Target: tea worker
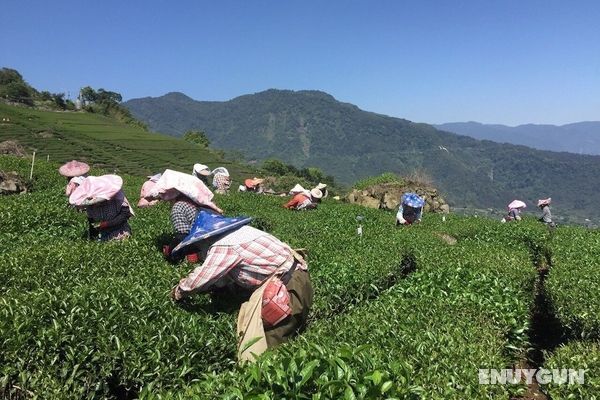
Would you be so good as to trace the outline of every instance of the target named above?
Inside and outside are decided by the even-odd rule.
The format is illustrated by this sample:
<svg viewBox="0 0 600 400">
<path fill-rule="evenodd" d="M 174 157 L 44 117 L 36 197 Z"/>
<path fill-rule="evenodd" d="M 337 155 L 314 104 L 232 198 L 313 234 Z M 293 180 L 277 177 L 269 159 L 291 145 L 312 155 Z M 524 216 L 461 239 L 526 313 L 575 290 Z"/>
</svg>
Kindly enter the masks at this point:
<svg viewBox="0 0 600 400">
<path fill-rule="evenodd" d="M 253 291 L 249 301 L 242 305 L 238 318 L 237 331 L 239 340 L 238 345 L 238 356 L 240 360 L 253 360 L 251 353 L 259 354 L 266 350 L 286 341 L 303 330 L 306 324 L 308 314 L 313 301 L 313 290 L 305 260 L 288 245 L 270 234 L 249 226 L 241 226 L 229 231 L 200 241 L 200 252 L 203 262 L 177 284 L 171 291 L 171 297 L 177 302 L 196 293 L 203 293 L 225 286 L 231 282 L 241 288 Z M 202 210 L 207 219 L 225 218 Z M 260 337 L 260 339 L 246 349 L 248 343 Z M 218 227 L 224 223 L 217 223 Z"/>
<path fill-rule="evenodd" d="M 206 185 L 208 185 L 208 176 L 212 175 L 211 174 L 211 171 L 207 165 L 197 163 L 193 165 L 193 170 L 192 175 L 193 175 L 199 179 Z"/>
<path fill-rule="evenodd" d="M 555 226 L 554 222 L 552 221 L 552 217 L 549 205 L 550 205 L 551 201 L 551 197 L 546 199 L 540 199 L 537 204 L 539 208 L 540 208 L 542 212 L 542 216 L 539 218 L 539 222 L 540 221 L 547 225 L 551 227 Z"/>
<path fill-rule="evenodd" d="M 70 204 L 86 209 L 89 225 L 89 239 L 103 241 L 116 240 L 120 240 L 131 236 L 131 229 L 128 223 L 128 219 L 134 215 L 133 211 L 122 190 L 123 179 L 116 175 L 105 175 L 101 176 L 92 176 L 85 178 L 69 197 Z"/>
<path fill-rule="evenodd" d="M 522 219 L 521 214 L 520 216 L 521 210 L 518 208 L 513 208 L 509 210 L 507 218 L 506 217 L 507 221 L 511 221 L 514 220 L 519 221 Z"/>
<path fill-rule="evenodd" d="M 219 194 L 227 194 L 231 185 L 231 178 L 227 169 L 223 167 L 218 167 L 212 171 L 213 178 L 212 185 L 216 188 L 215 192 Z"/>
<path fill-rule="evenodd" d="M 290 201 L 283 205 L 284 208 L 296 210 L 302 210 L 313 209 L 317 207 L 318 200 L 322 198 L 323 194 L 319 189 L 314 188 L 307 192 L 301 192 L 294 195 Z"/>
<path fill-rule="evenodd" d="M 509 211 L 507 216 L 503 218 L 502 222 L 516 221 L 520 221 L 522 218 L 520 214 L 521 214 L 521 209 L 526 208 L 526 204 L 522 201 L 518 200 L 513 200 L 507 207 Z"/>
<path fill-rule="evenodd" d="M 252 179 L 247 179 L 244 181 L 244 185 L 240 185 L 239 190 L 240 191 L 258 193 L 262 193 L 263 191 L 262 183 L 264 182 L 264 179 L 256 178 L 256 177 Z"/>
<path fill-rule="evenodd" d="M 402 196 L 400 204 L 399 209 L 396 216 L 396 226 L 401 225 L 409 225 L 421 222 L 422 214 L 422 210 L 425 203 L 424 199 L 415 193 L 406 193 Z"/>
<path fill-rule="evenodd" d="M 154 205 L 158 203 L 159 199 L 150 199 L 149 197 L 153 190 L 156 185 L 156 183 L 160 178 L 162 174 L 160 173 L 151 176 L 147 176 L 148 180 L 143 184 L 140 193 L 140 199 L 138 202 L 137 206 L 141 208 L 149 207 Z"/>
<path fill-rule="evenodd" d="M 115 240 L 121 240 L 131 236 L 131 229 L 127 219 L 134 215 L 129 204 L 122 191 L 121 191 L 111 199 L 107 201 L 88 206 L 86 209 L 88 220 L 92 226 L 98 233 L 98 240 L 102 241 Z M 94 239 L 96 235 L 91 231 L 91 238 Z"/>
<path fill-rule="evenodd" d="M 409 225 L 421 222 L 422 218 L 422 213 L 421 208 L 417 208 L 406 205 L 400 205 L 399 209 L 396 216 L 396 225 Z"/>
<path fill-rule="evenodd" d="M 67 178 L 67 185 L 65 189 L 65 193 L 67 197 L 74 191 L 76 187 L 80 185 L 82 181 L 87 175 L 90 169 L 89 165 L 83 162 L 73 160 L 66 163 L 59 168 L 59 173 Z"/>
<path fill-rule="evenodd" d="M 172 205 L 170 214 L 170 218 L 175 234 L 175 241 L 171 244 L 175 245 L 182 241 L 189 233 L 195 220 L 200 207 L 199 205 L 183 194 L 180 194 L 175 197 L 167 199 Z"/>
<path fill-rule="evenodd" d="M 171 244 L 165 251 L 165 255 L 169 256 L 170 250 L 182 241 L 189 233 L 193 225 L 200 207 L 206 207 L 222 214 L 222 210 L 212 201 L 213 194 L 201 180 L 194 176 L 168 169 L 160 176 L 148 197 L 150 199 L 160 199 L 171 203 L 170 219 L 174 230 L 174 240 Z"/>
<path fill-rule="evenodd" d="M 295 196 L 295 195 L 300 193 L 304 193 L 307 195 L 311 194 L 310 193 L 310 191 L 306 189 L 299 184 L 297 184 L 289 191 L 289 195 L 291 196 Z"/>
<path fill-rule="evenodd" d="M 328 196 L 328 192 L 327 185 L 323 183 L 319 183 L 315 188 L 321 191 L 322 193 L 322 199 L 326 198 Z"/>
</svg>

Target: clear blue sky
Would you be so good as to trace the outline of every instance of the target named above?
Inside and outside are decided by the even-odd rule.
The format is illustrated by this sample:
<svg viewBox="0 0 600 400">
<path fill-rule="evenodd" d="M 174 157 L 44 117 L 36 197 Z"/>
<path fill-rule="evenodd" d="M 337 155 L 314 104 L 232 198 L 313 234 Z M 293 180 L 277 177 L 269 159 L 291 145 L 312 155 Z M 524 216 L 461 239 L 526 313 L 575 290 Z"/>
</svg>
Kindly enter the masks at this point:
<svg viewBox="0 0 600 400">
<path fill-rule="evenodd" d="M 80 87 L 87 86 L 120 92 L 125 99 L 159 95 L 178 90 L 197 100 L 223 100 L 272 88 L 297 90 L 314 89 L 326 91 L 341 101 L 353 103 L 364 109 L 421 122 L 436 123 L 471 120 L 512 125 L 529 122 L 561 124 L 585 120 L 600 120 L 600 1 L 485 1 L 375 1 L 278 0 L 203 1 L 149 0 L 55 1 L 3 0 L 0 9 L 0 65 L 17 69 L 33 87 L 54 92 L 70 92 L 72 99 Z"/>
</svg>

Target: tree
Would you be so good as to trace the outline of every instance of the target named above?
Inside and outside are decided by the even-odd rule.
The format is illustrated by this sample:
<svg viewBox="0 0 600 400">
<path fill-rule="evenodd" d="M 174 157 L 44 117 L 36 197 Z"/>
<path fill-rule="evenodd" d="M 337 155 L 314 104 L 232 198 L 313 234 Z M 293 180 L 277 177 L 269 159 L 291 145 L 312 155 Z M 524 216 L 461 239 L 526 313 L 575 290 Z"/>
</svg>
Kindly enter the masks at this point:
<svg viewBox="0 0 600 400">
<path fill-rule="evenodd" d="M 188 142 L 193 143 L 199 145 L 203 147 L 207 147 L 210 145 L 210 141 L 204 132 L 202 131 L 189 130 L 183 135 L 183 139 Z"/>
<path fill-rule="evenodd" d="M 21 76 L 19 72 L 13 69 L 7 68 L 4 68 L 0 69 L 0 85 L 5 85 L 13 82 L 17 82 L 24 83 L 23 77 Z"/>
<path fill-rule="evenodd" d="M 89 86 L 85 86 L 87 87 L 82 88 L 80 92 L 81 97 L 83 102 L 94 103 L 98 98 L 98 96 L 95 90 Z"/>
<path fill-rule="evenodd" d="M 43 101 L 49 101 L 53 100 L 52 94 L 48 91 L 41 91 L 40 94 L 40 99 Z"/>
<path fill-rule="evenodd" d="M 301 170 L 301 174 L 308 180 L 312 182 L 317 182 L 323 181 L 325 176 L 323 172 L 318 168 L 312 167 L 307 167 L 309 168 L 304 168 Z"/>
<path fill-rule="evenodd" d="M 18 102 L 29 105 L 33 105 L 32 90 L 27 84 L 23 82 L 14 81 L 7 84 L 0 86 L 0 96 L 8 99 L 12 101 Z"/>
<path fill-rule="evenodd" d="M 121 94 L 117 93 L 118 92 L 107 91 L 101 88 L 97 91 L 97 102 L 106 103 L 119 103 L 123 100 Z"/>
<path fill-rule="evenodd" d="M 284 163 L 280 160 L 276 159 L 269 159 L 264 161 L 262 166 L 265 171 L 272 174 L 276 175 L 281 176 L 288 174 L 290 170 L 289 166 Z"/>
<path fill-rule="evenodd" d="M 66 110 L 66 105 L 64 97 L 65 97 L 65 93 L 54 93 L 56 94 L 52 94 L 52 98 L 55 104 L 60 108 L 64 110 L 65 108 Z"/>
</svg>

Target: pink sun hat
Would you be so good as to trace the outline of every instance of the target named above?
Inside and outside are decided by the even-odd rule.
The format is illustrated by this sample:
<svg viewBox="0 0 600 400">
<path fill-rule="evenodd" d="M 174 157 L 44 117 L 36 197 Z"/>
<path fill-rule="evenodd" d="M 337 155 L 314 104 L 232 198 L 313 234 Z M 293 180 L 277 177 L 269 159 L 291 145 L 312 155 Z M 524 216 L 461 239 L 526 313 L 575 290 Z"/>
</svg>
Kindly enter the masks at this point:
<svg viewBox="0 0 600 400">
<path fill-rule="evenodd" d="M 508 210 L 513 209 L 526 208 L 526 203 L 520 200 L 513 200 L 508 206 Z"/>
<path fill-rule="evenodd" d="M 111 199 L 121 191 L 123 185 L 123 181 L 121 177 L 117 175 L 105 175 L 101 176 L 92 176 L 85 178 L 79 186 L 73 191 L 69 197 L 69 203 L 76 206 L 84 206 L 96 204 Z"/>
<path fill-rule="evenodd" d="M 539 207 L 545 205 L 549 205 L 551 202 L 551 198 L 546 198 L 548 199 L 539 199 L 537 205 Z"/>
<path fill-rule="evenodd" d="M 151 190 L 150 195 L 145 197 L 152 199 L 157 198 L 164 200 L 170 200 L 176 198 L 179 194 L 183 194 L 198 205 L 208 207 L 222 214 L 222 210 L 212 201 L 213 197 L 213 193 L 206 186 L 201 180 L 194 176 L 177 171 L 166 169 L 162 175 Z"/>
<path fill-rule="evenodd" d="M 157 199 L 151 199 L 151 195 L 156 185 L 157 181 L 153 181 L 152 178 L 143 184 L 140 195 L 140 199 L 137 206 L 142 208 L 145 207 L 149 207 L 155 205 L 160 201 Z"/>
<path fill-rule="evenodd" d="M 83 162 L 75 161 L 77 160 L 73 160 L 66 163 L 59 168 L 59 173 L 66 177 L 72 177 L 81 176 L 87 173 L 90 169 L 89 165 Z"/>
</svg>

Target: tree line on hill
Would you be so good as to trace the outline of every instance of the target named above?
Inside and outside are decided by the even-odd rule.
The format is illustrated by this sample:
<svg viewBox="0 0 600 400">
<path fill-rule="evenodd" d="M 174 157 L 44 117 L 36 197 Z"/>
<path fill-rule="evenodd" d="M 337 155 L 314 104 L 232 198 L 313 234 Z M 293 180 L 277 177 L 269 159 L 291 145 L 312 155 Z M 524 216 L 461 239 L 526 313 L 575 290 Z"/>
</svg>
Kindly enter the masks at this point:
<svg viewBox="0 0 600 400">
<path fill-rule="evenodd" d="M 68 109 L 75 110 L 75 104 L 69 100 L 65 100 L 65 93 L 51 93 L 47 91 L 39 91 L 29 85 L 18 71 L 10 68 L 2 68 L 0 71 L 0 98 L 10 102 L 18 103 L 30 106 L 35 106 L 36 102 L 39 104 L 41 103 L 48 107 L 64 110 Z"/>
<path fill-rule="evenodd" d="M 96 90 L 89 86 L 82 88 L 78 99 L 82 104 L 77 104 L 71 100 L 65 98 L 65 93 L 53 93 L 44 90 L 40 91 L 28 84 L 23 77 L 17 70 L 5 67 L 0 70 L 0 97 L 3 101 L 31 107 L 64 111 L 75 111 L 79 109 L 86 111 L 113 117 L 123 122 L 147 129 L 146 125 L 134 118 L 129 110 L 121 105 L 122 99 L 121 94 L 101 88 Z"/>
</svg>

